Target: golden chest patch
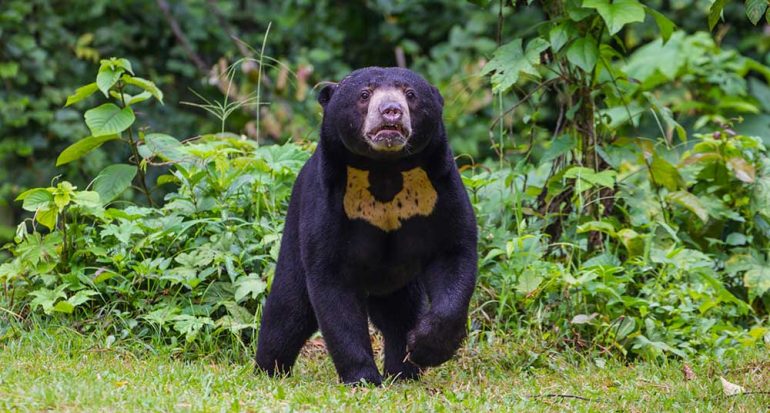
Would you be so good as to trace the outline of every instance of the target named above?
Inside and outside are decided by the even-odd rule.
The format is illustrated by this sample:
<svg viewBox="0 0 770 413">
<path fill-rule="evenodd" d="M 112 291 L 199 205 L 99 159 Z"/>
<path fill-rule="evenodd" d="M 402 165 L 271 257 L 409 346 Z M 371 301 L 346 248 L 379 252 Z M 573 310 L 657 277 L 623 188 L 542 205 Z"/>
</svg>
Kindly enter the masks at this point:
<svg viewBox="0 0 770 413">
<path fill-rule="evenodd" d="M 434 210 L 437 199 L 437 193 L 424 170 L 420 167 L 402 172 L 403 182 L 402 188 L 389 202 L 383 202 L 376 200 L 370 191 L 369 172 L 348 166 L 347 171 L 347 184 L 344 199 L 344 209 L 348 219 L 362 219 L 387 232 L 400 228 L 402 221 L 418 215 L 423 216 L 429 216 Z"/>
</svg>

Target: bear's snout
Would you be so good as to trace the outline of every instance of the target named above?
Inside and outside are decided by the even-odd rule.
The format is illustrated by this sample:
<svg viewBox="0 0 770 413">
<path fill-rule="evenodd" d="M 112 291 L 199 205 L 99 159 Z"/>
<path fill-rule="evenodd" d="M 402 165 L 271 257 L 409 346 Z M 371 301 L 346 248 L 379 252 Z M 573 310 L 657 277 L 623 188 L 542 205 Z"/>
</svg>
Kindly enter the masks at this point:
<svg viewBox="0 0 770 413">
<path fill-rule="evenodd" d="M 403 113 L 403 109 L 399 103 L 395 102 L 384 102 L 379 108 L 381 115 L 385 121 L 393 123 L 398 122 L 401 120 Z"/>
<path fill-rule="evenodd" d="M 367 113 L 364 124 L 363 137 L 367 144 L 376 151 L 383 152 L 398 152 L 406 147 L 412 132 L 411 119 L 405 94 L 402 90 L 395 88 L 379 88 L 374 90 L 370 98 Z"/>
</svg>

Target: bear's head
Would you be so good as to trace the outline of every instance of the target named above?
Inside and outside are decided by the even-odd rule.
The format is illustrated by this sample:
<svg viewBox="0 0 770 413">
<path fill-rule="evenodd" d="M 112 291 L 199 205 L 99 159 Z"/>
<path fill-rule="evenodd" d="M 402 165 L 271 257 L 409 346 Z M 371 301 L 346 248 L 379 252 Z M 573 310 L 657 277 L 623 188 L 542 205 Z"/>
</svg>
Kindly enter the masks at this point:
<svg viewBox="0 0 770 413">
<path fill-rule="evenodd" d="M 419 75 L 407 69 L 370 67 L 356 70 L 336 84 L 327 85 L 320 91 L 318 101 L 324 107 L 323 132 L 329 139 L 341 141 L 347 150 L 357 155 L 375 159 L 398 159 L 418 153 L 425 149 L 432 140 L 439 139 L 443 136 L 442 112 L 443 100 L 438 90 Z"/>
</svg>

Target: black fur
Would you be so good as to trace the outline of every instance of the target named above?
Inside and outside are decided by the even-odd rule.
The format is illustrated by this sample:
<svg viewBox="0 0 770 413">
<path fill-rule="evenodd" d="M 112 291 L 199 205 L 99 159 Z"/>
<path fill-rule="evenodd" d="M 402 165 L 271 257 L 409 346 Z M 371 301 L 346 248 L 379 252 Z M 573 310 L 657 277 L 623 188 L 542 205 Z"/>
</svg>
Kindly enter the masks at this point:
<svg viewBox="0 0 770 413">
<path fill-rule="evenodd" d="M 385 341 L 384 374 L 409 379 L 418 378 L 422 368 L 441 364 L 450 359 L 465 337 L 468 305 L 475 283 L 477 264 L 477 238 L 475 217 L 448 144 L 442 120 L 443 100 L 437 89 L 413 72 L 398 68 L 363 68 L 352 73 L 338 84 L 325 87 L 318 96 L 324 113 L 319 146 L 300 173 L 292 191 L 275 277 L 263 313 L 256 358 L 257 366 L 271 375 L 288 373 L 305 341 L 320 327 L 338 374 L 344 383 L 364 381 L 379 384 L 382 378 L 375 364 L 368 329 L 368 317 L 383 334 Z M 435 208 L 430 216 L 415 216 L 403 221 L 400 228 L 387 232 L 361 219 L 348 219 L 343 207 L 348 165 L 370 172 L 371 194 L 381 201 L 391 200 L 401 185 L 401 172 L 418 166 L 425 171 L 438 195 Z M 413 133 L 405 150 L 397 155 L 380 156 L 362 140 L 361 131 L 367 108 L 358 101 L 361 87 L 375 89 L 382 86 L 409 87 L 417 93 L 409 103 Z"/>
</svg>

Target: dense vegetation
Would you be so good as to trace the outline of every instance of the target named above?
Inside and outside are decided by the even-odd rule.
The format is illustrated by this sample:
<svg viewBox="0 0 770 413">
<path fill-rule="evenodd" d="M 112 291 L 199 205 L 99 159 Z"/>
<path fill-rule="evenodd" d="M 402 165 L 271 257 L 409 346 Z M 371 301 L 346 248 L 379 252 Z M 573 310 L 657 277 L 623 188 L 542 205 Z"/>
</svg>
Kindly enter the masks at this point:
<svg viewBox="0 0 770 413">
<path fill-rule="evenodd" d="M 770 342 L 770 85 L 770 38 L 756 25 L 768 9 L 765 1 L 699 1 L 575 0 L 532 2 L 386 1 L 339 7 L 330 1 L 245 3 L 198 1 L 169 5 L 166 1 L 90 2 L 86 9 L 56 2 L 11 0 L 0 15 L 1 34 L 9 40 L 0 45 L 0 117 L 1 195 L 7 199 L 7 241 L 0 269 L 0 337 L 11 337 L 27 320 L 43 318 L 69 324 L 81 332 L 105 332 L 113 340 L 145 340 L 193 349 L 248 346 L 272 278 L 287 200 L 296 174 L 313 149 L 320 117 L 312 89 L 318 81 L 338 79 L 355 66 L 408 64 L 439 87 L 447 101 L 444 119 L 480 223 L 480 277 L 470 322 L 472 342 L 492 338 L 496 332 L 533 332 L 552 345 L 628 357 L 709 356 Z"/>
</svg>

